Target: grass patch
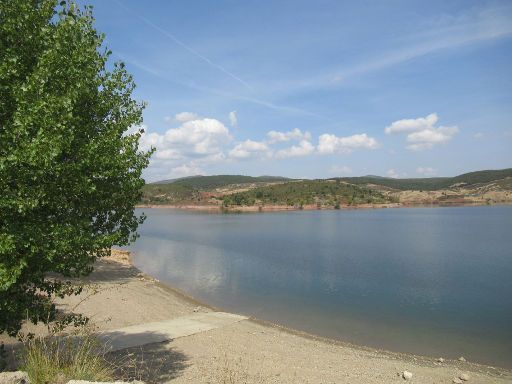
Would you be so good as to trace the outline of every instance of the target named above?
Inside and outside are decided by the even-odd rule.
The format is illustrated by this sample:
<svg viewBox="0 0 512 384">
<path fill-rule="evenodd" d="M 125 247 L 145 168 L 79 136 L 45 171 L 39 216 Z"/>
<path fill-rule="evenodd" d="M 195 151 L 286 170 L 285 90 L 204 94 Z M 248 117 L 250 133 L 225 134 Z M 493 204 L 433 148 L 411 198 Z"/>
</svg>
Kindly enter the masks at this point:
<svg viewBox="0 0 512 384">
<path fill-rule="evenodd" d="M 22 355 L 20 369 L 27 372 L 32 384 L 65 383 L 70 380 L 109 381 L 113 378 L 113 367 L 105 358 L 104 348 L 92 334 L 83 334 L 68 338 L 62 338 L 54 336 L 32 339 L 27 341 Z"/>
</svg>

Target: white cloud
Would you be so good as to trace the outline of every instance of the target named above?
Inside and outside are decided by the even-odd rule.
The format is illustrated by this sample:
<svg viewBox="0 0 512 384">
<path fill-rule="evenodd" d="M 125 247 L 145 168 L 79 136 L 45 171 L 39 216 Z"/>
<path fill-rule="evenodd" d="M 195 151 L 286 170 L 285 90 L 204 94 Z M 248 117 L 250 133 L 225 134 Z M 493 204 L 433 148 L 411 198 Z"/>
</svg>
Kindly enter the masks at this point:
<svg viewBox="0 0 512 384">
<path fill-rule="evenodd" d="M 345 175 L 350 174 L 352 173 L 352 169 L 348 166 L 344 165 L 334 165 L 330 167 L 329 172 L 330 174 L 341 175 Z"/>
<path fill-rule="evenodd" d="M 204 174 L 204 171 L 193 163 L 189 163 L 191 164 L 183 164 L 179 166 L 172 168 L 169 177 L 176 178 L 189 176 L 202 175 Z"/>
<path fill-rule="evenodd" d="M 155 156 L 157 159 L 166 160 L 178 160 L 183 158 L 183 156 L 179 151 L 172 149 L 162 149 L 156 151 Z"/>
<path fill-rule="evenodd" d="M 317 149 L 320 154 L 345 153 L 349 153 L 356 149 L 376 149 L 379 145 L 376 139 L 372 138 L 365 133 L 363 134 L 357 134 L 345 137 L 339 137 L 332 134 L 324 134 L 320 135 Z"/>
<path fill-rule="evenodd" d="M 230 125 L 233 127 L 237 127 L 238 126 L 238 122 L 237 113 L 236 111 L 231 111 L 229 114 Z"/>
<path fill-rule="evenodd" d="M 152 147 L 156 148 L 160 146 L 162 144 L 163 140 L 163 136 L 159 134 L 155 133 L 151 133 L 147 131 L 147 128 L 144 133 L 141 136 L 139 142 L 139 146 L 140 150 L 145 151 L 146 151 L 152 148 Z"/>
<path fill-rule="evenodd" d="M 414 132 L 433 128 L 438 119 L 437 113 L 433 113 L 424 118 L 422 117 L 415 119 L 404 119 L 393 122 L 391 125 L 385 128 L 385 133 L 390 134 L 408 132 Z"/>
<path fill-rule="evenodd" d="M 448 127 L 442 126 L 436 127 L 435 125 L 439 119 L 435 112 L 427 116 L 414 119 L 404 119 L 393 122 L 392 124 L 385 128 L 385 133 L 390 134 L 405 133 L 407 136 L 406 140 L 409 144 L 405 148 L 416 151 L 432 148 L 435 144 L 442 144 L 450 141 L 455 134 L 460 130 L 455 126 Z"/>
<path fill-rule="evenodd" d="M 394 178 L 398 178 L 399 176 L 399 174 L 393 169 L 389 169 L 386 174 L 387 174 L 388 177 Z"/>
<path fill-rule="evenodd" d="M 296 128 L 288 132 L 272 131 L 267 132 L 268 142 L 271 144 L 282 142 L 286 142 L 292 140 L 300 141 L 303 140 L 311 140 L 311 134 L 308 132 L 302 132 L 300 129 Z"/>
<path fill-rule="evenodd" d="M 176 128 L 172 128 L 161 134 L 153 132 L 149 132 L 146 126 L 140 126 L 144 129 L 139 142 L 139 150 L 146 151 L 153 147 L 156 151 L 152 157 L 149 171 L 147 172 L 155 178 L 178 177 L 185 175 L 186 168 L 193 174 L 199 174 L 199 165 L 210 164 L 224 160 L 225 156 L 223 152 L 224 148 L 232 139 L 229 130 L 220 121 L 213 119 L 188 120 Z"/>
<path fill-rule="evenodd" d="M 377 140 L 365 134 L 358 134 L 342 137 L 327 133 L 319 136 L 318 143 L 313 143 L 310 133 L 296 128 L 287 132 L 271 131 L 267 133 L 267 140 L 258 141 L 249 139 L 232 144 L 233 138 L 230 131 L 221 121 L 211 118 L 199 118 L 197 114 L 190 112 L 183 112 L 173 117 L 172 121 L 182 120 L 178 127 L 171 128 L 162 133 L 150 132 L 147 127 L 143 125 L 131 128 L 129 133 L 135 133 L 140 129 L 144 130 L 140 139 L 140 150 L 145 151 L 151 148 L 156 149 L 151 159 L 150 167 L 144 173 L 153 180 L 204 173 L 203 168 L 207 171 L 213 164 L 229 161 L 271 159 L 280 159 L 320 154 L 349 153 L 357 149 L 376 149 L 379 145 Z M 349 167 L 331 169 L 339 174 L 352 172 Z M 297 141 L 289 146 L 273 148 L 273 144 L 278 144 Z M 236 111 L 232 111 L 230 124 L 236 121 Z"/>
<path fill-rule="evenodd" d="M 206 118 L 205 119 L 188 121 L 184 123 L 178 128 L 168 130 L 163 136 L 163 142 L 166 146 L 170 146 L 179 148 L 181 152 L 192 154 L 203 155 L 212 154 L 220 151 L 220 145 L 232 140 L 229 130 L 219 120 Z"/>
<path fill-rule="evenodd" d="M 246 140 L 238 144 L 229 152 L 229 157 L 237 159 L 246 159 L 256 157 L 270 157 L 271 153 L 267 144 L 263 142 L 261 142 L 250 140 Z"/>
<path fill-rule="evenodd" d="M 420 174 L 427 177 L 436 175 L 437 174 L 437 170 L 431 167 L 419 167 L 416 169 L 416 173 Z"/>
<path fill-rule="evenodd" d="M 196 120 L 200 119 L 199 115 L 195 113 L 189 112 L 182 112 L 180 113 L 179 113 L 174 116 L 174 120 L 183 123 L 189 121 Z M 172 118 L 166 118 L 167 121 L 172 121 Z"/>
<path fill-rule="evenodd" d="M 428 149 L 432 148 L 435 144 L 445 143 L 451 140 L 454 135 L 459 131 L 456 126 L 450 127 L 444 127 L 442 126 L 438 128 L 428 129 L 418 132 L 411 133 L 407 137 L 407 142 L 411 143 L 405 148 L 412 150 L 419 150 Z"/>
<path fill-rule="evenodd" d="M 305 140 L 301 140 L 299 145 L 294 145 L 288 148 L 282 149 L 276 152 L 276 158 L 283 158 L 294 157 L 305 156 L 311 154 L 315 151 L 315 147 L 309 141 Z"/>
</svg>

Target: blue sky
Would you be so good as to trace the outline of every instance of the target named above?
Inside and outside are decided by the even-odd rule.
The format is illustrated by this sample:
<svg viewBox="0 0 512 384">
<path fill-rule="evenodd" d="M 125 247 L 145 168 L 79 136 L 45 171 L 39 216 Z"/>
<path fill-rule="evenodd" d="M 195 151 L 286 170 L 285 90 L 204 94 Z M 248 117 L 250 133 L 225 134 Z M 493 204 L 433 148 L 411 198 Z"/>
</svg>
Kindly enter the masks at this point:
<svg viewBox="0 0 512 384">
<path fill-rule="evenodd" d="M 475 170 L 512 167 L 512 2 L 508 1 L 234 1 L 164 1 L 102 0 L 86 2 L 93 5 L 97 29 L 107 34 L 106 45 L 114 52 L 113 59 L 124 61 L 138 84 L 135 97 L 148 103 L 144 116 L 143 147 L 155 146 L 157 150 L 145 175 L 148 181 L 198 174 L 228 174 L 273 175 L 314 178 L 373 174 L 397 177 L 447 176 Z"/>
</svg>

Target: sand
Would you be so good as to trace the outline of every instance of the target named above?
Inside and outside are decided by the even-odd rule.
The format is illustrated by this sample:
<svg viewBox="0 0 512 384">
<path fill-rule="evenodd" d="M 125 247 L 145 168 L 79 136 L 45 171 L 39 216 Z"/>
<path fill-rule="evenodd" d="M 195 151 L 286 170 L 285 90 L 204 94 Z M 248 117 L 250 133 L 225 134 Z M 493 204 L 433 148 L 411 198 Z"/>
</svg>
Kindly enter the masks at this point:
<svg viewBox="0 0 512 384">
<path fill-rule="evenodd" d="M 474 364 L 470 362 L 448 361 L 440 363 L 434 358 L 400 354 L 351 345 L 336 341 L 320 338 L 250 319 L 234 324 L 166 342 L 153 344 L 116 352 L 117 356 L 130 357 L 137 367 L 124 369 L 124 374 L 144 380 L 149 383 L 398 383 L 406 381 L 399 375 L 406 370 L 413 373 L 412 383 L 451 383 L 453 379 L 463 373 L 470 374 L 469 383 L 512 383 L 512 371 Z M 88 287 L 79 297 L 69 298 L 59 304 L 62 309 L 78 311 L 89 316 L 96 327 L 102 330 L 115 329 L 131 325 L 170 319 L 199 312 L 215 310 L 143 274 L 130 264 L 128 252 L 115 251 L 112 258 L 99 261 L 94 273 L 86 280 Z"/>
</svg>

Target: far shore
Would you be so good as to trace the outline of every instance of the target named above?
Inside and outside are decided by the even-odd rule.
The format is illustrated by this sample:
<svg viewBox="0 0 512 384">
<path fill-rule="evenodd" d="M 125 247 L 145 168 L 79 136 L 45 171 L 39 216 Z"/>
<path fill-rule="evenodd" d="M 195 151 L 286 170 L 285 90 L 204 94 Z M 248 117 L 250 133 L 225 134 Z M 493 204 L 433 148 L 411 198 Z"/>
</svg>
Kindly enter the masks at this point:
<svg viewBox="0 0 512 384">
<path fill-rule="evenodd" d="M 490 204 L 486 202 L 467 202 L 445 203 L 426 202 L 424 203 L 392 203 L 376 204 L 342 205 L 338 208 L 327 206 L 319 207 L 313 204 L 301 206 L 277 205 L 251 206 L 237 206 L 205 205 L 177 204 L 142 204 L 136 205 L 136 208 L 169 209 L 209 212 L 268 212 L 312 210 L 355 210 L 362 209 L 366 210 L 371 209 L 400 208 L 412 208 L 416 207 L 420 208 L 447 207 L 480 206 L 511 205 L 512 202 L 498 202 Z"/>
</svg>

